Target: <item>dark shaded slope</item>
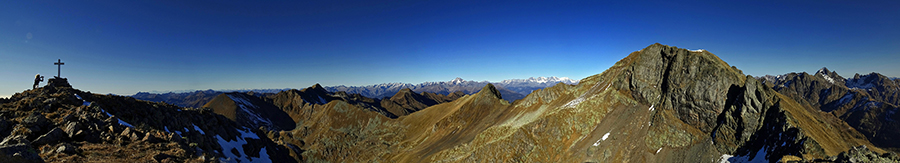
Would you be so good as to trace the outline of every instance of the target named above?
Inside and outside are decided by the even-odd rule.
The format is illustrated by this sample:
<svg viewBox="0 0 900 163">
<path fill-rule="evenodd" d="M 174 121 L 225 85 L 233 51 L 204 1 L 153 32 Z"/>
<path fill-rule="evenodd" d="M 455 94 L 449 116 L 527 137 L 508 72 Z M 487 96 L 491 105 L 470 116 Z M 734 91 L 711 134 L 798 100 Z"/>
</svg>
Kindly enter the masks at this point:
<svg viewBox="0 0 900 163">
<path fill-rule="evenodd" d="M 243 125 L 252 128 L 257 128 L 261 126 L 264 126 L 272 130 L 289 130 L 295 128 L 295 123 L 288 114 L 274 105 L 263 100 L 258 97 L 249 94 L 233 92 L 221 94 L 206 104 L 203 108 L 211 108 L 215 112 Z"/>
</svg>

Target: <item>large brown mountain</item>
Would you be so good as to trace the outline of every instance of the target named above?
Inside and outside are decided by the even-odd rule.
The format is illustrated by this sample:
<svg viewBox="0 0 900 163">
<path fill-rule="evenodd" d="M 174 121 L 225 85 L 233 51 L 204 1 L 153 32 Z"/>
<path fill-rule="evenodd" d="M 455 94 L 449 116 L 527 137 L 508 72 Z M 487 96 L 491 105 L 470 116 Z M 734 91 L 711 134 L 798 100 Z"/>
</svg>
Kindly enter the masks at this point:
<svg viewBox="0 0 900 163">
<path fill-rule="evenodd" d="M 604 72 L 584 79 L 577 85 L 560 84 L 536 91 L 523 99 L 511 104 L 504 100 L 493 85 L 487 85 L 478 93 L 465 96 L 451 102 L 435 105 L 396 119 L 384 118 L 364 108 L 341 101 L 330 102 L 311 114 L 292 131 L 269 132 L 272 139 L 299 146 L 302 150 L 302 161 L 357 162 L 619 162 L 765 162 L 824 159 L 864 159 L 872 161 L 897 161 L 896 157 L 882 157 L 873 155 L 886 152 L 867 141 L 863 135 L 836 116 L 802 104 L 778 92 L 726 63 L 708 51 L 693 51 L 655 44 L 633 53 Z"/>
<path fill-rule="evenodd" d="M 206 108 L 211 108 L 213 112 L 224 116 L 244 126 L 255 128 L 262 126 L 272 130 L 289 130 L 295 128 L 295 123 L 291 117 L 284 111 L 272 104 L 265 101 L 260 97 L 255 96 L 244 93 L 238 93 L 237 92 L 220 94 L 202 107 Z"/>
<path fill-rule="evenodd" d="M 863 134 L 866 138 L 877 146 L 895 151 L 900 151 L 900 142 L 895 140 L 900 137 L 900 122 L 896 121 L 898 106 L 900 106 L 900 80 L 892 79 L 877 73 L 872 73 L 865 75 L 855 74 L 853 78 L 845 79 L 833 71 L 829 71 L 826 67 L 813 74 L 801 73 L 791 73 L 783 75 L 763 77 L 774 89 L 806 106 L 814 108 L 831 114 L 839 118 Z"/>
</svg>

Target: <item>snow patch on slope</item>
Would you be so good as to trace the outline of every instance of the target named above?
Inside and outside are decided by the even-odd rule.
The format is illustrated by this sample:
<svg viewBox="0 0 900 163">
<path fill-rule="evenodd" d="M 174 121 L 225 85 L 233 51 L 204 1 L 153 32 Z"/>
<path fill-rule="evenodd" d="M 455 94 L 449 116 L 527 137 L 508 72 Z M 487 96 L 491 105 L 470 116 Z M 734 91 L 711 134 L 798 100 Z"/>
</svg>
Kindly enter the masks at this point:
<svg viewBox="0 0 900 163">
<path fill-rule="evenodd" d="M 822 75 L 824 78 L 825 79 L 830 83 L 833 84 L 835 83 L 834 79 L 833 79 L 827 75 L 822 74 L 824 75 Z"/>
<path fill-rule="evenodd" d="M 585 100 L 586 99 L 582 96 L 583 97 L 579 97 L 575 99 L 574 99 L 571 101 L 562 106 L 562 108 L 573 108 Z"/>
<path fill-rule="evenodd" d="M 242 109 L 240 110 L 250 117 L 247 118 L 253 123 L 251 124 L 256 124 L 262 126 L 273 126 L 273 123 L 267 119 L 261 117 L 258 113 L 253 110 L 255 110 L 260 107 L 254 105 L 246 99 L 243 98 L 243 97 L 230 94 L 226 94 L 229 98 L 233 100 L 238 107 Z"/>
<path fill-rule="evenodd" d="M 867 79 L 865 78 L 861 78 L 859 79 L 853 79 L 847 80 L 846 84 L 845 84 L 848 88 L 857 89 L 869 89 L 875 86 L 871 82 L 867 82 L 863 79 Z"/>
<path fill-rule="evenodd" d="M 753 157 L 751 159 L 750 155 L 740 156 L 734 156 L 726 154 L 723 154 L 720 158 L 720 163 L 766 163 L 770 162 L 765 157 L 767 154 L 767 146 L 764 146 L 764 147 L 757 151 Z"/>
<path fill-rule="evenodd" d="M 853 98 L 854 94 L 852 93 L 848 93 L 843 97 L 839 100 L 840 105 L 841 104 L 845 104 L 846 103 Z"/>
<path fill-rule="evenodd" d="M 119 124 L 129 127 L 134 128 L 134 126 L 124 121 L 117 117 L 115 118 L 117 119 Z M 109 116 L 109 117 L 113 117 L 114 116 L 102 109 L 101 110 L 101 111 L 102 112 Z"/>
<path fill-rule="evenodd" d="M 199 128 L 199 127 L 194 124 L 192 124 L 195 130 L 199 132 L 204 135 L 205 135 L 205 132 Z"/>
<path fill-rule="evenodd" d="M 268 155 L 269 154 L 265 154 L 265 148 L 261 149 L 259 158 L 251 158 L 250 156 L 246 156 L 242 146 L 248 143 L 247 142 L 246 139 L 260 139 L 257 135 L 251 132 L 244 130 L 238 129 L 237 131 L 242 134 L 233 141 L 228 141 L 224 139 L 218 135 L 214 136 L 217 138 L 219 144 L 222 149 L 220 152 L 226 156 L 225 162 L 272 162 Z M 235 148 L 238 151 L 237 155 L 230 151 Z"/>
<path fill-rule="evenodd" d="M 75 94 L 76 98 L 80 100 L 82 100 L 83 104 L 82 102 L 82 105 L 87 106 L 91 105 L 90 104 L 90 102 L 83 100 L 82 97 L 81 97 L 77 94 Z"/>
</svg>

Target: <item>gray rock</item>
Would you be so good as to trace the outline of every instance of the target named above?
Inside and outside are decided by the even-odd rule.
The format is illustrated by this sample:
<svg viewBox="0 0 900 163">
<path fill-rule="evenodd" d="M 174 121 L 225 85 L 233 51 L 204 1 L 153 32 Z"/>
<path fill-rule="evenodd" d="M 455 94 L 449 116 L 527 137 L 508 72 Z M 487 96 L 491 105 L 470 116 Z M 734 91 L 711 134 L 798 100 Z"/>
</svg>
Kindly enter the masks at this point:
<svg viewBox="0 0 900 163">
<path fill-rule="evenodd" d="M 33 144 L 38 145 L 51 144 L 56 143 L 68 137 L 65 132 L 61 129 L 57 128 L 53 128 L 50 132 L 39 137 L 33 141 Z"/>
<path fill-rule="evenodd" d="M 65 127 L 64 131 L 69 137 L 73 137 L 81 130 L 81 126 L 76 122 L 69 122 Z"/>
<path fill-rule="evenodd" d="M 25 135 L 11 135 L 7 137 L 1 142 L 0 141 L 0 146 L 7 145 L 11 145 L 22 144 L 31 145 L 31 141 L 27 140 Z"/>
<path fill-rule="evenodd" d="M 4 118 L 0 117 L 0 133 L 4 133 L 8 132 L 6 130 L 10 125 L 8 121 Z"/>
<path fill-rule="evenodd" d="M 174 158 L 173 156 L 161 153 L 154 156 L 153 155 L 153 159 L 157 162 L 172 162 L 172 159 L 170 158 Z"/>
<path fill-rule="evenodd" d="M 153 135 L 153 134 L 149 132 L 143 137 L 142 141 L 144 141 L 150 143 L 157 143 L 162 141 L 163 140 Z"/>
<path fill-rule="evenodd" d="M 40 157 L 38 153 L 30 145 L 24 144 L 18 144 L 14 145 L 10 145 L 0 146 L 0 154 L 6 155 L 4 160 L 0 160 L 4 162 L 8 161 L 11 162 L 19 162 L 23 161 L 28 162 L 44 162 Z"/>
<path fill-rule="evenodd" d="M 65 143 L 61 145 L 56 149 L 57 154 L 58 153 L 62 153 L 71 154 L 76 152 L 76 147 L 68 143 Z"/>
</svg>

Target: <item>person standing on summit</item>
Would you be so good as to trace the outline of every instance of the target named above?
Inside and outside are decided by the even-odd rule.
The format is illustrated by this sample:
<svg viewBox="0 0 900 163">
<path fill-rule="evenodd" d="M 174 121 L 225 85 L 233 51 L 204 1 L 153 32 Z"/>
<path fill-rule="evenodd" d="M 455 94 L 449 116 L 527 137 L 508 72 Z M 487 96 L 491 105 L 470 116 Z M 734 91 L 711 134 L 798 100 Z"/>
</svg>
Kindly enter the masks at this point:
<svg viewBox="0 0 900 163">
<path fill-rule="evenodd" d="M 37 88 L 39 83 L 43 81 L 43 76 L 40 76 L 40 74 L 36 74 L 34 81 L 33 88 L 34 89 L 36 89 Z"/>
</svg>

